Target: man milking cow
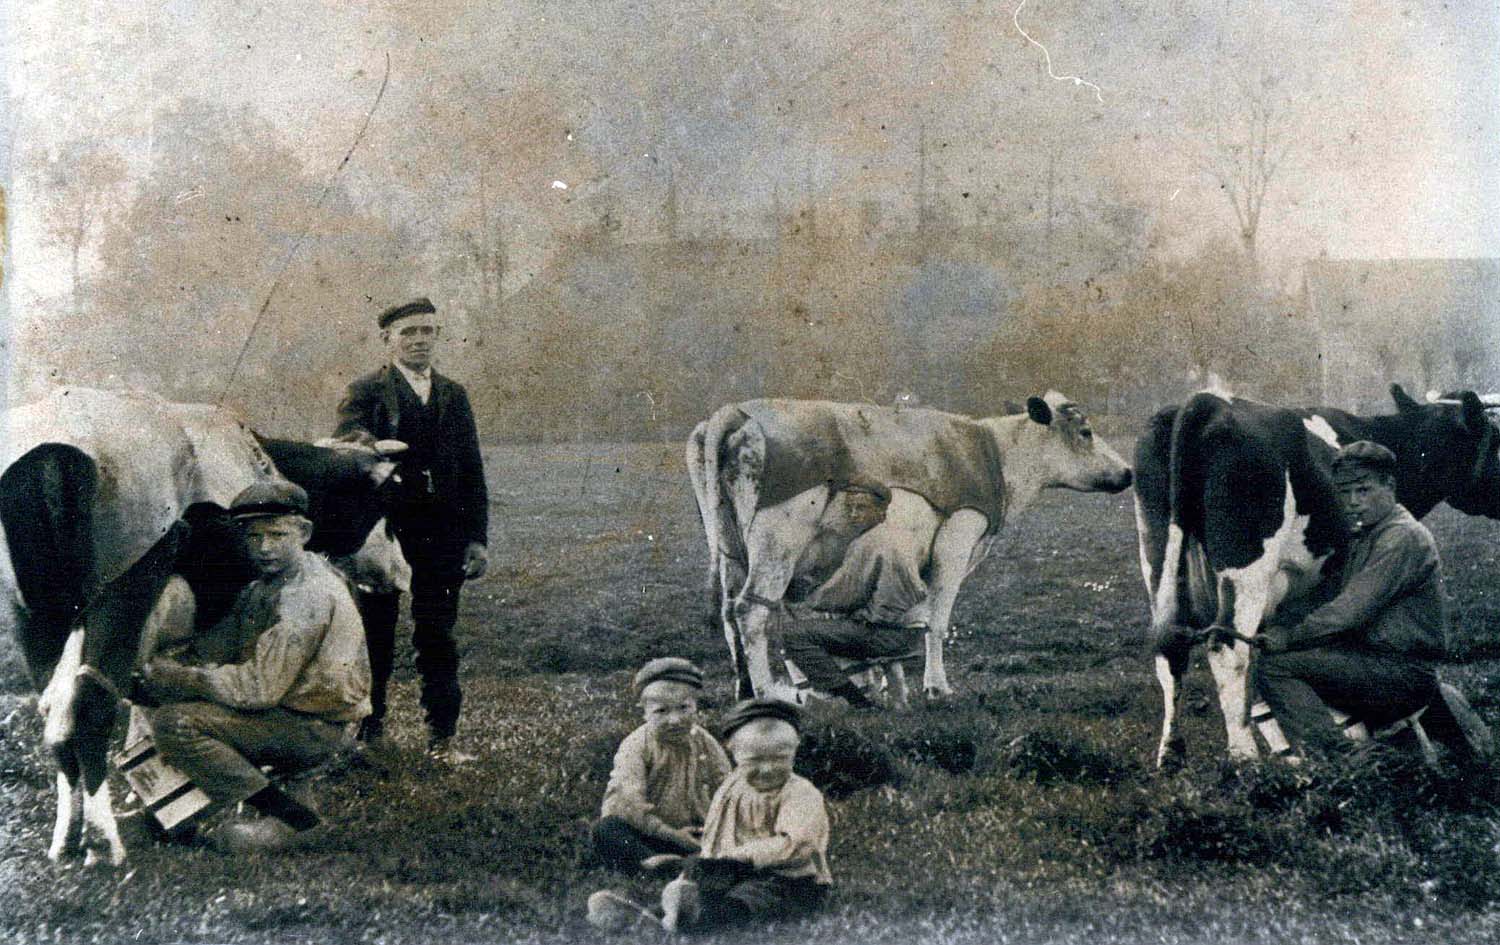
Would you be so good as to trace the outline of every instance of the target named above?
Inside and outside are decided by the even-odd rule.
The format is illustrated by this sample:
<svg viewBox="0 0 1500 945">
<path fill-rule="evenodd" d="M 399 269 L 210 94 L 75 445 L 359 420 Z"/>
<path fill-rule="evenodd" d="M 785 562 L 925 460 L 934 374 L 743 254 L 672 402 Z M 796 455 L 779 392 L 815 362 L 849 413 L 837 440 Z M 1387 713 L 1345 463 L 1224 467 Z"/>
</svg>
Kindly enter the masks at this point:
<svg viewBox="0 0 1500 945">
<path fill-rule="evenodd" d="M 369 713 L 370 671 L 362 624 L 345 581 L 322 556 L 304 550 L 312 534 L 307 493 L 295 484 L 268 480 L 246 488 L 232 501 L 229 512 L 242 532 L 246 554 L 258 577 L 241 591 L 223 620 L 193 635 L 190 597 L 179 607 L 168 594 L 153 616 L 151 647 L 185 639 L 185 649 L 157 653 L 144 663 L 137 695 L 153 707 L 146 713 L 162 760 L 182 772 L 220 808 L 243 802 L 263 815 L 258 819 L 227 824 L 213 834 L 217 845 L 231 851 L 279 851 L 315 838 L 322 821 L 314 809 L 272 783 L 262 765 L 275 774 L 290 774 L 317 768 L 353 744 L 354 726 Z"/>
<path fill-rule="evenodd" d="M 1376 728 L 1426 708 L 1420 723 L 1431 737 L 1454 747 L 1470 761 L 1486 761 L 1488 733 L 1454 689 L 1440 691 L 1435 664 L 1446 655 L 1448 629 L 1440 560 L 1433 537 L 1395 498 L 1396 457 L 1387 447 L 1361 440 L 1341 449 L 1332 464 L 1332 480 L 1353 532 L 1342 569 L 1326 586 L 1320 606 L 1267 627 L 1254 641 L 1261 654 L 1253 670 L 1256 687 L 1293 743 L 1305 751 L 1326 757 L 1344 755 L 1354 746 L 1328 710 L 1337 709 Z"/>
<path fill-rule="evenodd" d="M 788 590 L 792 622 L 784 634 L 784 651 L 814 691 L 843 699 L 856 709 L 875 709 L 876 702 L 848 676 L 849 666 L 884 659 L 897 659 L 920 649 L 930 621 L 929 594 L 921 572 L 939 522 L 930 505 L 914 494 L 869 483 L 854 483 L 835 492 L 820 520 L 821 532 L 809 545 L 799 562 L 801 572 Z"/>
</svg>

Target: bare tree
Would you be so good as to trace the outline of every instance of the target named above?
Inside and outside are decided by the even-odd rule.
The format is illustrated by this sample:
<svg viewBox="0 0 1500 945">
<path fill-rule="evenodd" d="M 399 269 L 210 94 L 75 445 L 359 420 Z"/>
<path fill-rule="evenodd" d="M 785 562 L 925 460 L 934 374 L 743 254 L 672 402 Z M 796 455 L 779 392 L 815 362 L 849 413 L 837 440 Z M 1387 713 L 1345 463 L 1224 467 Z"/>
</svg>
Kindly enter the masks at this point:
<svg viewBox="0 0 1500 945">
<path fill-rule="evenodd" d="M 70 263 L 72 314 L 78 318 L 83 312 L 84 254 L 93 236 L 110 218 L 122 209 L 116 205 L 118 188 L 127 175 L 124 162 L 117 154 L 88 142 L 69 145 L 51 166 L 46 184 L 60 208 L 49 220 L 50 235 L 67 250 Z"/>
<path fill-rule="evenodd" d="M 1251 75 L 1241 71 L 1230 72 L 1231 89 L 1216 91 L 1207 142 L 1196 149 L 1199 169 L 1215 181 L 1234 213 L 1238 239 L 1252 268 L 1258 265 L 1256 246 L 1265 203 L 1278 171 L 1291 150 L 1295 139 L 1289 101 L 1280 89 L 1280 80 L 1261 62 Z"/>
</svg>

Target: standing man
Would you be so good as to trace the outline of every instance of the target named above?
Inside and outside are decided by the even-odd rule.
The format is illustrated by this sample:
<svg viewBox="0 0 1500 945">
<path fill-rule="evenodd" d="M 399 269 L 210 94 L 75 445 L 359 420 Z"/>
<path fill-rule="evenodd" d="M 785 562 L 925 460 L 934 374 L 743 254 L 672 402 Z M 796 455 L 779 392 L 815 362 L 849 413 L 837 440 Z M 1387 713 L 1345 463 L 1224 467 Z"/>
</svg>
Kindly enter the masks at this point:
<svg viewBox="0 0 1500 945">
<path fill-rule="evenodd" d="M 1376 727 L 1396 721 L 1427 705 L 1423 723 L 1433 737 L 1480 761 L 1481 752 L 1466 730 L 1468 723 L 1484 728 L 1454 689 L 1451 697 L 1439 691 L 1435 663 L 1446 655 L 1448 626 L 1438 550 L 1431 533 L 1395 500 L 1395 454 L 1380 444 L 1363 440 L 1342 448 L 1333 462 L 1332 479 L 1354 532 L 1342 571 L 1333 582 L 1334 596 L 1290 626 L 1269 626 L 1254 640 L 1261 653 L 1254 670 L 1255 685 L 1295 744 L 1324 756 L 1339 756 L 1353 747 L 1328 710 L 1337 708 Z"/>
<path fill-rule="evenodd" d="M 411 607 L 416 665 L 422 679 L 420 697 L 429 730 L 429 751 L 442 761 L 458 764 L 473 759 L 452 745 L 462 701 L 455 634 L 460 589 L 464 581 L 481 577 L 487 568 L 488 496 L 473 413 L 464 387 L 433 370 L 434 354 L 441 336 L 441 324 L 431 300 L 423 298 L 381 312 L 377 321 L 390 363 L 352 382 L 338 408 L 337 438 L 398 439 L 409 446 L 401 458 L 391 524 L 412 569 Z M 383 734 L 387 684 L 392 671 L 395 627 L 399 609 L 399 594 L 369 596 L 363 601 L 373 676 L 372 713 L 361 727 L 360 739 L 372 742 Z"/>
</svg>

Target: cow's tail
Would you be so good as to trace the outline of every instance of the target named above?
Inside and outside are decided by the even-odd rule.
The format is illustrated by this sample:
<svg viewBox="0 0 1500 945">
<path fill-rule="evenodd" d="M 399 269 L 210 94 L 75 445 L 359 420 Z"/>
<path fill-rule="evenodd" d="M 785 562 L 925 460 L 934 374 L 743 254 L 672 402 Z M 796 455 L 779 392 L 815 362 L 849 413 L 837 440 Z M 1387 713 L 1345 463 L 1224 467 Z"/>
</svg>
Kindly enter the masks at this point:
<svg viewBox="0 0 1500 945">
<path fill-rule="evenodd" d="M 19 643 L 34 683 L 39 690 L 48 682 L 74 626 L 96 591 L 93 514 L 99 474 L 94 461 L 76 447 L 48 442 L 28 451 L 0 475 L 0 516 L 18 588 L 28 612 Z"/>
<path fill-rule="evenodd" d="M 710 572 L 708 584 L 713 609 L 712 620 L 717 621 L 722 596 L 729 589 L 722 587 L 723 560 L 726 553 L 738 548 L 739 540 L 733 507 L 725 503 L 722 464 L 728 440 L 749 419 L 738 407 L 726 406 L 717 411 L 694 431 L 689 453 L 697 446 L 700 459 L 701 482 L 695 478 L 695 489 L 700 489 L 700 507 L 710 558 Z"/>
<path fill-rule="evenodd" d="M 712 500 L 708 494 L 708 482 L 717 483 L 717 476 L 709 480 L 707 469 L 707 431 L 710 425 L 707 421 L 696 424 L 686 446 L 686 462 L 696 504 L 708 546 L 709 558 L 708 576 L 705 593 L 705 622 L 714 627 L 718 621 L 721 586 L 720 567 L 721 563 L 718 539 L 717 515 L 710 512 Z"/>
<path fill-rule="evenodd" d="M 1195 458 L 1205 427 L 1221 413 L 1224 399 L 1214 394 L 1199 394 L 1190 399 L 1177 413 L 1171 429 L 1168 481 L 1169 515 L 1165 548 L 1153 603 L 1152 635 L 1158 647 L 1181 638 L 1183 626 L 1196 624 L 1210 597 L 1215 596 L 1214 581 L 1202 544 L 1204 515 L 1203 508 L 1203 483 Z M 1184 608 L 1184 591 L 1188 605 Z"/>
</svg>

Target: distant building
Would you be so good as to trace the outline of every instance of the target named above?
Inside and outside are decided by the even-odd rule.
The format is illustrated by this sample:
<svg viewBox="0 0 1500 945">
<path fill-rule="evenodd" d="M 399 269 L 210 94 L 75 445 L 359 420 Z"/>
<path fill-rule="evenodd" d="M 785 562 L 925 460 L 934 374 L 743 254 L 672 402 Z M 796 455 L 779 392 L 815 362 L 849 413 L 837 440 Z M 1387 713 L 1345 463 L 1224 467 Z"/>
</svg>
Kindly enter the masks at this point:
<svg viewBox="0 0 1500 945">
<path fill-rule="evenodd" d="M 1388 385 L 1399 381 L 1417 398 L 1434 389 L 1474 388 L 1488 390 L 1500 389 L 1500 259 L 1428 259 L 1350 260 L 1317 259 L 1306 263 L 1302 296 L 1319 333 L 1322 401 L 1329 405 L 1364 411 L 1387 412 L 1391 407 Z"/>
</svg>

